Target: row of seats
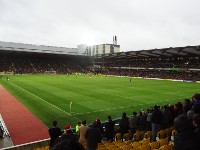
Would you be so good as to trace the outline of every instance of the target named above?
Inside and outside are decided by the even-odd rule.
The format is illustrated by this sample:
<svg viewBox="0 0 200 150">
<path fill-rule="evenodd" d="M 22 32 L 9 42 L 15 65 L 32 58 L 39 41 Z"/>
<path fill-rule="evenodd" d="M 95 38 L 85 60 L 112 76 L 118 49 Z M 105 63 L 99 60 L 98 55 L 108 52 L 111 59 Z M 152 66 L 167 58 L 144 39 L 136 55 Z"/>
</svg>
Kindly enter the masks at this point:
<svg viewBox="0 0 200 150">
<path fill-rule="evenodd" d="M 172 138 L 169 136 L 174 136 L 175 134 L 175 130 L 172 128 L 168 128 L 164 130 L 160 130 L 157 134 L 157 139 L 162 139 L 167 137 L 171 139 Z M 153 131 L 137 131 L 133 136 L 134 141 L 139 141 L 145 138 L 147 138 L 145 139 L 151 138 L 152 132 Z M 121 133 L 116 133 L 115 137 L 115 141 L 121 140 L 128 141 L 131 137 L 131 133 L 129 132 L 125 134 L 124 133 L 123 137 L 122 137 Z"/>
<path fill-rule="evenodd" d="M 34 150 L 49 150 L 49 146 L 44 146 L 46 147 L 37 148 Z"/>
<path fill-rule="evenodd" d="M 131 133 L 129 132 L 123 135 L 123 139 L 120 132 L 115 135 L 115 140 L 114 142 L 108 141 L 103 141 L 103 142 L 98 144 L 98 150 L 108 150 L 115 149 L 128 150 L 132 149 L 151 150 L 158 149 L 158 148 L 162 150 L 169 150 L 169 148 L 173 147 L 173 144 L 167 145 L 169 144 L 169 140 L 173 143 L 175 132 L 176 131 L 172 128 L 168 128 L 164 130 L 160 130 L 157 134 L 157 140 L 159 141 L 151 142 L 150 140 L 152 133 L 152 131 L 138 131 L 133 135 L 133 139 L 129 139 L 131 138 Z M 46 147 L 37 148 L 36 150 L 49 150 L 49 146 L 44 146 Z"/>
<path fill-rule="evenodd" d="M 112 150 L 116 149 L 121 150 L 157 150 L 155 149 L 164 150 L 172 150 L 173 146 L 173 143 L 169 144 L 169 142 L 168 138 L 160 139 L 159 141 L 151 142 L 150 141 L 149 137 L 148 139 L 144 139 L 140 141 L 132 141 L 134 140 L 123 141 L 119 140 L 114 142 L 106 141 L 98 144 L 98 149 L 96 150 Z"/>
<path fill-rule="evenodd" d="M 98 148 L 98 150 L 110 150 L 115 149 L 126 150 L 130 150 L 134 149 L 139 150 L 157 150 L 155 149 L 164 150 L 171 150 L 173 147 L 173 138 L 175 134 L 175 130 L 172 128 L 168 128 L 164 130 L 160 130 L 157 134 L 157 141 L 153 142 L 150 141 L 151 135 L 152 135 L 152 131 L 138 131 L 133 135 L 133 139 L 130 140 L 130 138 L 131 134 L 129 133 L 124 134 L 122 139 L 121 133 L 117 133 L 115 136 L 115 142 L 107 141 L 105 141 L 101 143 L 99 143 Z"/>
</svg>

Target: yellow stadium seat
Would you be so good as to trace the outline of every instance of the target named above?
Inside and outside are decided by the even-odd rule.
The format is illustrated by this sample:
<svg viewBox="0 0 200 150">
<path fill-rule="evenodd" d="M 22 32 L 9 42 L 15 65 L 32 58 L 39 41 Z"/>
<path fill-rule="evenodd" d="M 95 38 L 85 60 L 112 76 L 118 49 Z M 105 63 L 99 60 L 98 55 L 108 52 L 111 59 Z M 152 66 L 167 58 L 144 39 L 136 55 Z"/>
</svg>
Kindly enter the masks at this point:
<svg viewBox="0 0 200 150">
<path fill-rule="evenodd" d="M 97 150 L 107 150 L 107 148 L 105 147 L 103 148 L 97 148 Z"/>
<path fill-rule="evenodd" d="M 121 133 L 117 133 L 115 136 L 115 139 L 116 141 L 121 140 Z"/>
<path fill-rule="evenodd" d="M 161 147 L 160 146 L 159 150 L 173 150 L 173 146 L 171 145 L 165 145 Z"/>
<path fill-rule="evenodd" d="M 161 130 L 157 133 L 157 137 L 160 139 L 166 138 L 166 135 L 165 130 Z"/>
<path fill-rule="evenodd" d="M 142 145 L 140 148 L 139 146 L 139 150 L 150 150 L 150 145 L 148 143 L 147 145 Z"/>
<path fill-rule="evenodd" d="M 141 137 L 141 133 L 137 131 L 133 136 L 135 142 L 136 141 L 140 141 Z"/>
<path fill-rule="evenodd" d="M 140 139 L 143 139 L 146 132 L 147 131 L 140 131 Z"/>
<path fill-rule="evenodd" d="M 118 145 L 118 143 L 122 143 L 124 141 L 119 140 L 114 142 L 113 141 L 114 145 Z"/>
<path fill-rule="evenodd" d="M 150 143 L 151 149 L 151 150 L 156 149 L 160 148 L 159 147 L 159 142 L 157 141 L 152 142 Z"/>
<path fill-rule="evenodd" d="M 111 140 L 107 140 L 109 141 L 102 141 L 102 143 L 111 143 Z"/>
<path fill-rule="evenodd" d="M 123 135 L 123 139 L 126 141 L 128 141 L 131 135 L 129 132 Z"/>
<path fill-rule="evenodd" d="M 122 143 L 117 143 L 117 147 L 120 148 L 124 146 L 125 145 L 127 144 L 124 142 L 120 142 Z"/>
<path fill-rule="evenodd" d="M 159 142 L 159 147 L 161 147 L 168 144 L 168 138 L 164 138 L 166 139 L 161 139 L 157 142 Z"/>
<path fill-rule="evenodd" d="M 150 138 L 151 138 L 152 132 L 153 131 L 146 131 L 145 136 L 144 134 L 144 138 L 147 138 L 145 139 Z"/>
<path fill-rule="evenodd" d="M 172 130 L 171 128 L 169 128 L 165 129 L 166 138 L 167 137 L 171 136 Z"/>
<path fill-rule="evenodd" d="M 105 148 L 105 145 L 103 144 L 98 144 L 98 149 L 101 148 Z"/>
<path fill-rule="evenodd" d="M 126 145 L 132 144 L 134 141 L 135 140 L 128 140 L 126 143 Z"/>
<path fill-rule="evenodd" d="M 141 140 L 141 144 L 144 145 L 148 145 L 150 142 L 150 138 L 146 139 Z"/>
<path fill-rule="evenodd" d="M 119 148 L 115 145 L 109 145 L 107 148 L 107 150 L 114 150 Z"/>
<path fill-rule="evenodd" d="M 120 149 L 124 150 L 128 150 L 132 149 L 132 145 L 125 145 Z"/>
<path fill-rule="evenodd" d="M 174 137 L 176 133 L 176 130 L 172 130 L 171 137 L 171 141 L 174 141 Z"/>
<path fill-rule="evenodd" d="M 139 148 L 141 145 L 141 143 L 139 142 L 133 142 L 132 145 L 133 149 Z"/>
<path fill-rule="evenodd" d="M 105 143 L 103 144 L 107 147 L 111 145 L 115 145 L 115 144 L 111 142 L 109 143 Z"/>
</svg>

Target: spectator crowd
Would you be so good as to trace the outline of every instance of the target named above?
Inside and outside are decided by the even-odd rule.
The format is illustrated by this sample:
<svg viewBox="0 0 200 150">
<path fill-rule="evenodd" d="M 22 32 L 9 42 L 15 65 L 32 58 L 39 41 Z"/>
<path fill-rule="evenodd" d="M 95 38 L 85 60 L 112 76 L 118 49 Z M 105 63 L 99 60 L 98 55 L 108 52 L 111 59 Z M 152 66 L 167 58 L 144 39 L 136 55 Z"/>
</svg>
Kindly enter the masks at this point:
<svg viewBox="0 0 200 150">
<path fill-rule="evenodd" d="M 133 135 L 138 131 L 151 131 L 151 141 L 156 141 L 157 133 L 161 130 L 166 129 L 172 127 L 176 130 L 176 134 L 174 138 L 174 150 L 193 150 L 198 149 L 199 144 L 200 140 L 200 94 L 197 93 L 192 96 L 191 100 L 186 98 L 183 102 L 179 102 L 174 105 L 168 104 L 161 106 L 156 105 L 146 110 L 146 111 L 142 110 L 138 113 L 134 111 L 132 115 L 128 118 L 125 112 L 122 114 L 122 118 L 117 122 L 113 121 L 111 116 L 108 116 L 108 121 L 103 125 L 99 118 L 93 121 L 92 126 L 87 126 L 86 120 L 82 121 L 82 123 L 79 122 L 76 127 L 76 132 L 73 133 L 70 125 L 66 125 L 63 134 L 60 128 L 57 127 L 57 123 L 55 120 L 53 123 L 53 127 L 49 129 L 49 133 L 51 138 L 50 143 L 50 149 L 54 150 L 75 149 L 84 149 L 85 146 L 89 150 L 93 150 L 97 149 L 98 143 L 109 140 L 114 142 L 116 133 L 121 133 L 121 139 L 123 140 L 124 135 L 129 132 L 132 135 L 128 138 L 131 140 L 134 140 Z"/>
</svg>

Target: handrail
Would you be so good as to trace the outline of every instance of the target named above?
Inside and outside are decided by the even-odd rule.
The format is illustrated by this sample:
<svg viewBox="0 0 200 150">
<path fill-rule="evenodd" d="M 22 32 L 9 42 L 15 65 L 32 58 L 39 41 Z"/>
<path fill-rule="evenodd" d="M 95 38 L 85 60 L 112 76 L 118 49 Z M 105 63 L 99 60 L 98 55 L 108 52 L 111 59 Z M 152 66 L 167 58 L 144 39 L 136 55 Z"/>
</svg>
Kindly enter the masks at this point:
<svg viewBox="0 0 200 150">
<path fill-rule="evenodd" d="M 0 113 L 0 126 L 4 133 L 3 134 L 3 138 L 5 134 L 7 136 L 10 137 L 9 131 L 8 131 L 4 121 Z"/>
</svg>

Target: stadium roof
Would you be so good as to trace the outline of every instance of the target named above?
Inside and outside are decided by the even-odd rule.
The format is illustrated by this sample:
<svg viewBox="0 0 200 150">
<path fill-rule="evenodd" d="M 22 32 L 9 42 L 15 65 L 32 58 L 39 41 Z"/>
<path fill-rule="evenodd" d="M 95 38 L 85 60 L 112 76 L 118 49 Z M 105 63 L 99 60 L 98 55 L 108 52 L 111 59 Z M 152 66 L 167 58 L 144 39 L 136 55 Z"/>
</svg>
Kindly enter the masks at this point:
<svg viewBox="0 0 200 150">
<path fill-rule="evenodd" d="M 78 49 L 76 48 L 57 47 L 53 46 L 38 45 L 26 44 L 19 43 L 5 42 L 1 42 L 0 40 L 0 50 L 8 51 L 25 52 L 34 52 L 39 53 L 56 54 L 63 54 L 74 55 L 78 55 Z"/>
<path fill-rule="evenodd" d="M 154 58 L 169 57 L 173 57 L 196 56 L 200 56 L 200 45 L 196 46 L 192 46 L 180 47 L 174 47 L 158 49 L 145 50 L 135 51 L 121 52 L 117 53 L 105 54 L 99 55 L 96 57 L 109 58 Z"/>
</svg>

